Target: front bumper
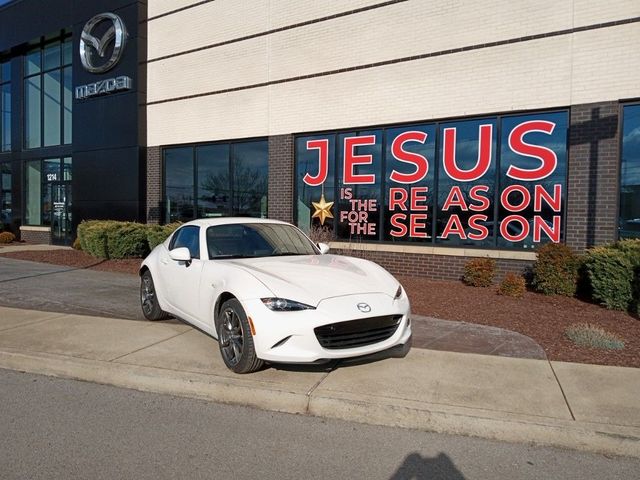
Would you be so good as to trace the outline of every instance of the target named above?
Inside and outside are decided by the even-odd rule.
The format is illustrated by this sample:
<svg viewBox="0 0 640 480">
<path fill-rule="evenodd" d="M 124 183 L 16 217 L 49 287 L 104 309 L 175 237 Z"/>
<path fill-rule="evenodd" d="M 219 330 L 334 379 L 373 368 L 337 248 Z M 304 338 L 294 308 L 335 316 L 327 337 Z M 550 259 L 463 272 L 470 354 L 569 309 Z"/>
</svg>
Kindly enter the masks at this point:
<svg viewBox="0 0 640 480">
<path fill-rule="evenodd" d="M 410 306 L 405 294 L 397 300 L 385 294 L 367 294 L 365 295 L 350 295 L 322 300 L 316 309 L 291 312 L 275 312 L 268 309 L 259 299 L 247 300 L 242 302 L 247 314 L 252 320 L 256 333 L 253 338 L 257 356 L 266 361 L 285 363 L 310 363 L 322 360 L 341 359 L 368 355 L 408 343 L 411 337 L 410 314 Z M 393 335 L 386 339 L 375 343 L 353 348 L 328 349 L 321 346 L 313 329 L 343 321 L 358 320 L 381 316 L 400 316 L 399 324 Z M 356 306 L 360 303 L 366 303 L 371 307 L 371 311 L 366 313 L 360 312 Z"/>
</svg>

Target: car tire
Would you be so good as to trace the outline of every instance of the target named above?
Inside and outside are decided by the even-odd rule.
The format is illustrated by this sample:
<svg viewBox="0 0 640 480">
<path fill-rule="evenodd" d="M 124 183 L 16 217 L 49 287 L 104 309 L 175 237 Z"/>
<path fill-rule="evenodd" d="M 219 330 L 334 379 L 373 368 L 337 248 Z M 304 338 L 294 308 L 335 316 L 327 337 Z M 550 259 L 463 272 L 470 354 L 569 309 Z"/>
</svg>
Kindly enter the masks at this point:
<svg viewBox="0 0 640 480">
<path fill-rule="evenodd" d="M 232 298 L 223 303 L 216 318 L 216 328 L 218 336 L 218 340 L 221 356 L 226 366 L 235 373 L 242 374 L 254 372 L 262 368 L 264 362 L 257 357 L 249 323 L 245 312 L 238 299 Z"/>
<path fill-rule="evenodd" d="M 144 317 L 148 320 L 155 321 L 169 318 L 169 314 L 168 314 L 162 310 L 159 304 L 152 276 L 149 270 L 146 270 L 141 276 L 140 297 L 141 303 L 141 307 Z"/>
</svg>

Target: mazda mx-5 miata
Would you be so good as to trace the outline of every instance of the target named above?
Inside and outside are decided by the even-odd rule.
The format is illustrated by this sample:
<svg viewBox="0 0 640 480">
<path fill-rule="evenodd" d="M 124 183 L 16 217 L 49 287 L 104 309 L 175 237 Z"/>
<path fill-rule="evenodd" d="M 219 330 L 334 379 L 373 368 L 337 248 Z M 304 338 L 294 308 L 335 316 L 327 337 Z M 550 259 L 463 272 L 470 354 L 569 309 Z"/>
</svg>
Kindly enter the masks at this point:
<svg viewBox="0 0 640 480">
<path fill-rule="evenodd" d="M 327 254 L 328 245 L 314 243 L 295 226 L 280 221 L 242 218 L 220 218 L 197 220 L 183 224 L 162 244 L 157 246 L 143 262 L 140 270 L 142 311 L 148 320 L 160 320 L 172 314 L 217 338 L 224 363 L 235 373 L 249 373 L 261 368 L 264 362 L 291 363 L 308 363 L 366 355 L 402 345 L 408 347 L 411 336 L 409 300 L 400 283 L 379 265 L 363 259 Z"/>
</svg>

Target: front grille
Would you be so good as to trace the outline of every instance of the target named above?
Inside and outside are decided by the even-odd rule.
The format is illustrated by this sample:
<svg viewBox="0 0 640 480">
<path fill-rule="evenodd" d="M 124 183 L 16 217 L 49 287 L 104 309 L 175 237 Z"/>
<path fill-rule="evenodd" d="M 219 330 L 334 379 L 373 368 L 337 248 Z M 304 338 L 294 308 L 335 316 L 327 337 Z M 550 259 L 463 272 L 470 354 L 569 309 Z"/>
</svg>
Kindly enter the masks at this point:
<svg viewBox="0 0 640 480">
<path fill-rule="evenodd" d="M 314 329 L 317 339 L 322 347 L 328 349 L 341 349 L 354 348 L 368 345 L 383 341 L 391 337 L 396 331 L 402 319 L 401 315 L 390 315 L 342 322 L 320 326 Z"/>
</svg>

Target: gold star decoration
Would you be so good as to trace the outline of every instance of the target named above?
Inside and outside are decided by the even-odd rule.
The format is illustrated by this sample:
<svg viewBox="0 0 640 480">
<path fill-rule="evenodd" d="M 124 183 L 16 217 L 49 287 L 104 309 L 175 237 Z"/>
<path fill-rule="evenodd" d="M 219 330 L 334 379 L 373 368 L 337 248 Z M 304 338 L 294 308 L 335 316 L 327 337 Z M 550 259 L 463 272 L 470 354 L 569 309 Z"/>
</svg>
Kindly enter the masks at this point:
<svg viewBox="0 0 640 480">
<path fill-rule="evenodd" d="M 326 202 L 324 195 L 322 192 L 321 197 L 319 202 L 311 202 L 315 210 L 312 216 L 312 218 L 318 217 L 322 226 L 326 220 L 328 218 L 334 218 L 331 212 L 331 208 L 335 202 Z"/>
</svg>

